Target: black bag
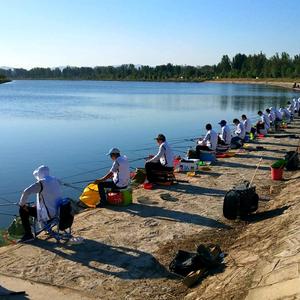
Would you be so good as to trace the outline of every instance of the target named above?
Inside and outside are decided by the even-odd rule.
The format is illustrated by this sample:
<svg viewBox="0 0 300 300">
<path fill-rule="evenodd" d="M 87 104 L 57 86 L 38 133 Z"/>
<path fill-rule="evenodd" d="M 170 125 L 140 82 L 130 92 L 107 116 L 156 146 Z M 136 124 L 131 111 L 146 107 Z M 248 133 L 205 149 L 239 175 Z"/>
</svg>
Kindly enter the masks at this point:
<svg viewBox="0 0 300 300">
<path fill-rule="evenodd" d="M 207 247 L 204 245 L 200 244 L 197 249 L 197 253 L 193 253 L 181 250 L 178 251 L 175 257 L 172 261 L 169 266 L 170 271 L 183 276 L 187 276 L 190 272 L 199 270 L 204 268 L 209 269 L 215 267 L 221 263 L 222 259 L 220 258 L 221 250 L 219 246 L 215 245 L 210 245 Z M 212 254 L 211 249 L 215 248 Z"/>
<path fill-rule="evenodd" d="M 199 159 L 199 156 L 196 150 L 189 149 L 187 153 L 188 160 L 189 159 Z"/>
<path fill-rule="evenodd" d="M 240 217 L 244 217 L 253 212 L 257 210 L 259 197 L 256 192 L 255 186 L 249 187 L 249 182 L 245 180 L 245 182 L 235 187 L 231 190 L 227 192 L 224 198 L 223 207 L 223 213 L 224 217 L 231 220 L 235 220 L 238 216 Z"/>
<path fill-rule="evenodd" d="M 59 223 L 58 228 L 59 226 L 59 230 L 66 230 L 66 229 L 71 227 L 73 223 L 74 219 L 74 217 L 72 213 L 72 209 L 70 201 L 63 201 L 60 206 Z"/>
<path fill-rule="evenodd" d="M 285 160 L 287 161 L 286 166 L 285 165 L 286 170 L 290 171 L 297 170 L 299 165 L 299 159 L 298 152 L 294 151 L 289 151 L 285 156 Z"/>
</svg>

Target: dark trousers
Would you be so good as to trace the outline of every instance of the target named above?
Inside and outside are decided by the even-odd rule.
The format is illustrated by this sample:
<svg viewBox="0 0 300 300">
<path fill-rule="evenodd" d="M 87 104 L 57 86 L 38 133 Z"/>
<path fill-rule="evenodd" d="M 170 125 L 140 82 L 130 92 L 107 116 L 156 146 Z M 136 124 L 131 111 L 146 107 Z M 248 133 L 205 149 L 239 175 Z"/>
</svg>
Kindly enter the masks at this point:
<svg viewBox="0 0 300 300">
<path fill-rule="evenodd" d="M 196 149 L 197 156 L 199 159 L 201 151 L 211 151 L 213 150 L 208 147 L 209 146 L 203 145 L 198 145 L 197 144 Z"/>
<path fill-rule="evenodd" d="M 226 146 L 224 145 L 228 146 L 229 145 L 224 142 L 226 141 L 223 141 L 218 135 L 218 143 L 219 145 L 223 145 Z"/>
<path fill-rule="evenodd" d="M 35 206 L 26 206 L 27 209 L 25 209 L 22 207 L 20 207 L 19 212 L 20 217 L 25 231 L 25 234 L 30 235 L 32 234 L 30 223 L 29 219 L 30 217 L 31 216 L 36 218 L 37 216 L 37 210 Z"/>
<path fill-rule="evenodd" d="M 233 144 L 237 143 L 235 142 L 243 141 L 243 139 L 238 136 L 234 136 L 236 137 L 232 137 L 231 142 Z"/>
<path fill-rule="evenodd" d="M 113 190 L 117 190 L 119 189 L 113 181 L 106 181 L 98 183 L 98 189 L 100 197 L 100 204 L 103 205 L 107 204 L 107 200 L 105 188 L 109 189 L 108 188 Z"/>
<path fill-rule="evenodd" d="M 145 167 L 147 178 L 149 182 L 155 182 L 156 180 L 155 171 L 159 170 L 164 171 L 171 171 L 173 168 L 168 167 L 164 166 L 159 162 L 147 162 L 145 165 Z"/>
<path fill-rule="evenodd" d="M 258 133 L 260 133 L 261 130 L 265 129 L 265 125 L 263 123 L 259 122 L 257 122 L 256 127 Z"/>
</svg>

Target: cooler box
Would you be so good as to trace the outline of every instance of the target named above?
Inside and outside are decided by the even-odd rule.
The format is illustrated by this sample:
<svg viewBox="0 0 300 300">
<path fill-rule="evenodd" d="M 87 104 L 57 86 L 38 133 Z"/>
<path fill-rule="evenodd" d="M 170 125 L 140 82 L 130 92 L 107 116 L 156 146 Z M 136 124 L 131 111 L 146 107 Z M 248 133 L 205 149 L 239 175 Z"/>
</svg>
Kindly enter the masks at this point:
<svg viewBox="0 0 300 300">
<path fill-rule="evenodd" d="M 211 151 L 201 151 L 200 154 L 200 160 L 202 161 L 206 161 L 215 162 L 216 160 L 216 156 L 215 152 Z"/>
<path fill-rule="evenodd" d="M 194 171 L 198 169 L 198 165 L 197 165 L 200 160 L 198 159 L 185 159 L 181 161 L 179 167 L 178 165 L 179 171 L 187 172 L 188 171 Z"/>
</svg>

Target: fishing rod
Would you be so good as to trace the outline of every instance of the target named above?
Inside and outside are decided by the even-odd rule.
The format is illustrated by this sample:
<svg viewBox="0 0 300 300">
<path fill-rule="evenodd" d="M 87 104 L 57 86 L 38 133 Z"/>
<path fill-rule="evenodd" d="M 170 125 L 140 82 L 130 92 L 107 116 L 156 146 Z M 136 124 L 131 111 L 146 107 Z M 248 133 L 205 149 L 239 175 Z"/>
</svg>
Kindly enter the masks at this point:
<svg viewBox="0 0 300 300">
<path fill-rule="evenodd" d="M 0 204 L 0 208 L 1 207 L 7 206 L 18 205 L 18 203 L 8 203 L 6 204 Z"/>
<path fill-rule="evenodd" d="M 18 216 L 16 214 L 12 214 L 0 212 L 0 215 L 3 215 L 16 217 Z"/>
<path fill-rule="evenodd" d="M 0 199 L 1 200 L 5 201 L 6 202 L 11 205 L 14 204 L 15 204 L 15 203 L 1 196 Z"/>
</svg>

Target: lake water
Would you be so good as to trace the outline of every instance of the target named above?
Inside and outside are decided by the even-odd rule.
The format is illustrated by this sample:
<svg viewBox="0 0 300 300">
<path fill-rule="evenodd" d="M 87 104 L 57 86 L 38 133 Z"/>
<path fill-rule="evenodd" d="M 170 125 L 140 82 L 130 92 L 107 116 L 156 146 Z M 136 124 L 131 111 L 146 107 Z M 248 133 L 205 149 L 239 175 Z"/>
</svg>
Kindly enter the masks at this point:
<svg viewBox="0 0 300 300">
<path fill-rule="evenodd" d="M 110 166 L 111 162 L 105 155 L 109 148 L 117 146 L 131 161 L 157 151 L 153 138 L 160 132 L 164 133 L 174 148 L 174 152 L 182 155 L 191 143 L 183 140 L 204 134 L 204 125 L 210 121 L 219 132 L 218 120 L 226 119 L 231 122 L 234 117 L 240 117 L 242 113 L 249 115 L 254 123 L 257 119 L 256 111 L 271 106 L 280 106 L 297 95 L 287 90 L 259 85 L 204 83 L 166 83 L 79 81 L 13 81 L 15 82 L 0 85 L 0 134 L 1 138 L 0 159 L 0 198 L 0 204 L 18 201 L 21 190 L 34 181 L 32 172 L 38 165 L 45 164 L 49 166 L 52 174 L 69 182 L 94 179 L 104 174 L 105 168 Z M 15 206 L 0 206 L 0 213 L 14 214 L 17 210 Z M 80 192 L 72 189 L 64 189 L 64 195 L 78 198 Z M 11 217 L 0 214 L 0 228 L 7 225 Z M 132 166 L 143 166 L 144 160 L 133 162 Z M 82 188 L 85 184 L 78 184 Z"/>
</svg>

